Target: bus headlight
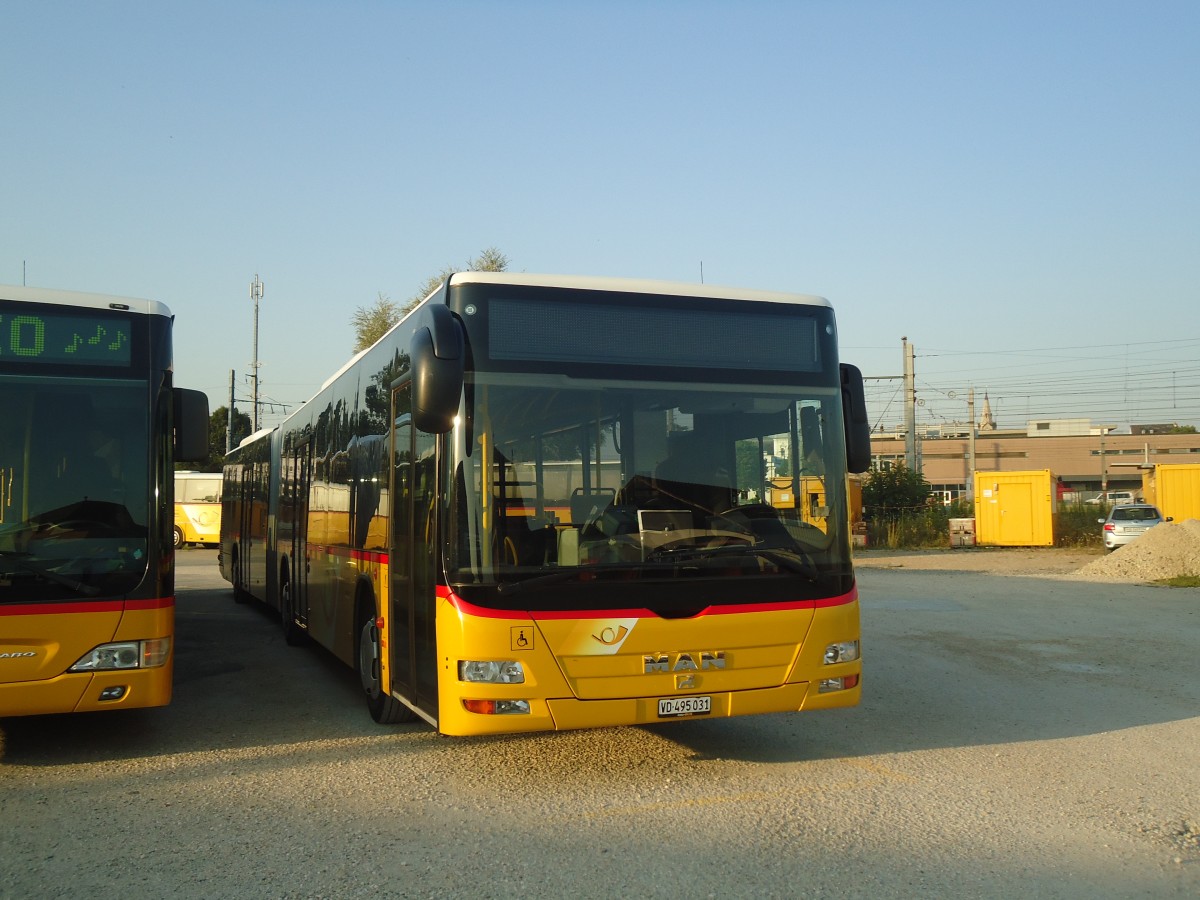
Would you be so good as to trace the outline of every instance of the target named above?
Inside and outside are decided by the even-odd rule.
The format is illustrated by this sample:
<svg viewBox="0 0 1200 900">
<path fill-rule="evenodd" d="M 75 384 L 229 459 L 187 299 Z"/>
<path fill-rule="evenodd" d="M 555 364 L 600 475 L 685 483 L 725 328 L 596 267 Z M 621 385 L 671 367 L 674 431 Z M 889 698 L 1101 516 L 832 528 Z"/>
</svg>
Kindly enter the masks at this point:
<svg viewBox="0 0 1200 900">
<path fill-rule="evenodd" d="M 847 641 L 834 643 L 827 646 L 824 655 L 824 664 L 828 665 L 854 661 L 859 658 L 859 641 Z"/>
<path fill-rule="evenodd" d="M 170 645 L 169 637 L 149 640 L 113 643 L 98 646 L 82 657 L 67 671 L 71 672 L 89 672 L 161 667 L 165 664 L 169 655 Z"/>
<path fill-rule="evenodd" d="M 458 666 L 459 681 L 475 683 L 506 684 L 519 684 L 525 681 L 522 663 L 515 661 L 487 661 L 459 660 Z"/>
</svg>

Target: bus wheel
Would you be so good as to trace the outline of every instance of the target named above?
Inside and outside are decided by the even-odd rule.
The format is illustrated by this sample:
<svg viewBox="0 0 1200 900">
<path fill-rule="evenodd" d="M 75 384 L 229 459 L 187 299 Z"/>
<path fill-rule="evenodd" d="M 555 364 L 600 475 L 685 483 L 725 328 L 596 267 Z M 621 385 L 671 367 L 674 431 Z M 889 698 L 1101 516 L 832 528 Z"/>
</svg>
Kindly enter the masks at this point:
<svg viewBox="0 0 1200 900">
<path fill-rule="evenodd" d="M 232 557 L 230 567 L 233 586 L 233 596 L 235 603 L 244 604 L 248 602 L 250 597 L 243 587 L 242 569 L 240 557 L 235 547 L 231 555 Z"/>
<path fill-rule="evenodd" d="M 280 581 L 279 597 L 280 601 L 280 616 L 285 642 L 288 646 L 301 646 L 307 641 L 307 632 L 297 624 L 290 581 L 286 575 L 282 575 Z"/>
<path fill-rule="evenodd" d="M 372 604 L 363 604 L 360 619 L 361 625 L 358 638 L 357 667 L 370 714 L 378 724 L 395 724 L 413 721 L 416 715 L 405 705 L 382 690 L 380 656 L 381 652 L 379 628 L 377 627 Z"/>
<path fill-rule="evenodd" d="M 184 545 L 184 535 L 182 530 L 176 525 L 173 530 L 173 541 L 175 549 L 181 549 Z"/>
</svg>

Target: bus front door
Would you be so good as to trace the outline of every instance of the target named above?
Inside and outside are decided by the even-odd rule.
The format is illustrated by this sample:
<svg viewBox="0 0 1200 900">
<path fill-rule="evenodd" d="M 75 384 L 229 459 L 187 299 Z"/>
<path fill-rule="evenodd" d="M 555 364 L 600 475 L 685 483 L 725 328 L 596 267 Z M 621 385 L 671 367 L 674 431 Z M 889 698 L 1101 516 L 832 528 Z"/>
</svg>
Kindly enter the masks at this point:
<svg viewBox="0 0 1200 900">
<path fill-rule="evenodd" d="M 393 399 L 395 412 L 392 439 L 390 534 L 389 544 L 390 600 L 390 682 L 392 691 L 412 703 L 416 697 L 413 644 L 412 543 L 412 423 L 407 409 L 408 387 L 395 391 Z"/>
<path fill-rule="evenodd" d="M 309 505 L 312 475 L 312 440 L 306 438 L 294 447 L 291 461 L 292 489 L 288 492 L 289 510 L 292 527 L 292 537 L 288 550 L 291 561 L 292 582 L 288 607 L 279 611 L 285 620 L 285 630 L 289 623 L 294 623 L 293 627 L 307 629 L 309 604 L 308 587 L 310 567 L 308 539 L 309 533 Z"/>
<path fill-rule="evenodd" d="M 435 619 L 437 558 L 436 485 L 436 437 L 415 429 L 411 422 L 409 385 L 393 391 L 393 429 L 391 479 L 391 526 L 389 552 L 390 592 L 390 680 L 392 692 L 426 715 L 432 721 L 436 721 L 438 706 L 437 660 Z"/>
</svg>

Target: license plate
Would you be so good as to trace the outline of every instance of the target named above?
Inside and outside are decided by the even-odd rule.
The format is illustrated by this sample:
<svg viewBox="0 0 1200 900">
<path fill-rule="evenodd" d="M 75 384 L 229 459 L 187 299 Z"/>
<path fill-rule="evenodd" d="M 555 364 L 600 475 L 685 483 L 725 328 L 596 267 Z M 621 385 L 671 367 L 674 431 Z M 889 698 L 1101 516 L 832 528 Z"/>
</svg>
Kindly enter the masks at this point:
<svg viewBox="0 0 1200 900">
<path fill-rule="evenodd" d="M 693 696 L 691 697 L 665 698 L 658 700 L 658 717 L 678 717 L 709 714 L 711 710 L 711 696 Z"/>
</svg>

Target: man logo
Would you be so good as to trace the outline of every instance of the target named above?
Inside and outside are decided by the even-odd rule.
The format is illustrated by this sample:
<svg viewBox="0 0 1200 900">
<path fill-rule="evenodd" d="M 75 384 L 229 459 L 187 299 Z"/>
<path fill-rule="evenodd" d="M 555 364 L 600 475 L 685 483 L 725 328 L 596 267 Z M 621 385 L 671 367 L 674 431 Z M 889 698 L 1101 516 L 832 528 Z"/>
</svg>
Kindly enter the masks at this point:
<svg viewBox="0 0 1200 900">
<path fill-rule="evenodd" d="M 643 659 L 644 667 L 644 674 L 652 674 L 689 672 L 726 669 L 725 651 L 702 651 L 697 653 L 689 653 L 645 655 Z"/>
</svg>

